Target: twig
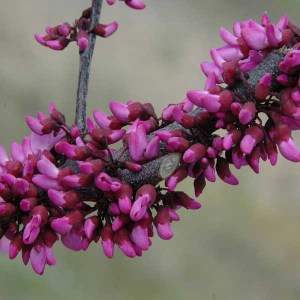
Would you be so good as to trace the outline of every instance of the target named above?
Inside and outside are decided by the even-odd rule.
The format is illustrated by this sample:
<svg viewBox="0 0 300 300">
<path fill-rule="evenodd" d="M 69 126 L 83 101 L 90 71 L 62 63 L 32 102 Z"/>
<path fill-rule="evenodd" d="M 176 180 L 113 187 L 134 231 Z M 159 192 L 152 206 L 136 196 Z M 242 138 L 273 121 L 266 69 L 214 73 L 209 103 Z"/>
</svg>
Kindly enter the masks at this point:
<svg viewBox="0 0 300 300">
<path fill-rule="evenodd" d="M 179 166 L 181 158 L 181 154 L 177 153 L 171 153 L 157 159 L 143 165 L 141 172 L 133 172 L 126 169 L 121 170 L 120 174 L 125 182 L 136 188 L 140 187 L 144 184 L 149 184 L 156 185 L 161 181 L 168 178 L 170 176 L 176 171 Z"/>
<path fill-rule="evenodd" d="M 89 79 L 91 64 L 96 38 L 95 34 L 89 32 L 89 44 L 88 48 L 84 51 L 80 51 L 80 57 L 79 74 L 77 95 L 76 108 L 76 113 L 75 122 L 81 131 L 86 131 L 86 113 L 87 99 Z M 89 28 L 90 32 L 99 22 L 103 0 L 93 0 Z"/>
<path fill-rule="evenodd" d="M 272 76 L 270 91 L 272 92 L 276 92 L 280 91 L 281 85 L 276 81 L 277 76 L 281 74 L 279 66 L 279 62 L 283 60 L 284 56 L 283 54 L 276 51 L 273 51 L 264 58 L 261 63 L 260 63 L 253 69 L 247 73 L 248 78 L 247 79 L 247 86 L 243 81 L 238 82 L 233 86 L 228 89 L 235 93 L 235 97 L 239 97 L 243 102 L 252 101 L 253 97 L 253 92 L 259 81 L 266 73 L 270 73 Z"/>
</svg>

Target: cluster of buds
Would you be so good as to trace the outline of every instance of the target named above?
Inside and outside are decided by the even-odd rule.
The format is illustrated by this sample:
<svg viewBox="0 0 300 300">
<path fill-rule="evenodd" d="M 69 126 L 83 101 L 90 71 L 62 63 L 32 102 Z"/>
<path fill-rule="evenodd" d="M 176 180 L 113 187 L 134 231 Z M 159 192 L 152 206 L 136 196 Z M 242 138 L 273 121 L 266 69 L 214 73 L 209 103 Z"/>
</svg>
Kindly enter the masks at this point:
<svg viewBox="0 0 300 300">
<path fill-rule="evenodd" d="M 206 85 L 204 90 L 195 90 L 188 92 L 187 96 L 192 103 L 208 112 L 215 121 L 215 129 L 224 129 L 226 134 L 218 139 L 219 150 L 226 160 L 237 168 L 248 165 L 257 173 L 259 172 L 259 161 L 269 159 L 272 165 L 276 165 L 278 149 L 286 159 L 295 162 L 300 162 L 300 153 L 291 136 L 291 131 L 299 129 L 300 107 L 300 90 L 299 83 L 300 57 L 299 44 L 300 40 L 299 29 L 288 20 L 287 16 L 283 16 L 276 25 L 271 23 L 267 15 L 263 14 L 260 25 L 252 20 L 234 23 L 233 34 L 222 27 L 220 35 L 226 45 L 210 51 L 213 62 L 205 62 L 200 66 L 207 77 Z"/>
<path fill-rule="evenodd" d="M 84 11 L 79 19 L 75 21 L 73 25 L 71 25 L 68 23 L 64 23 L 57 26 L 47 26 L 45 29 L 46 34 L 35 34 L 35 38 L 38 43 L 53 50 L 59 51 L 64 49 L 68 46 L 70 42 L 76 42 L 80 51 L 83 51 L 87 49 L 89 45 L 89 33 L 92 33 L 96 35 L 101 37 L 106 38 L 110 36 L 116 32 L 118 28 L 118 22 L 113 22 L 109 24 L 97 24 L 91 29 L 90 23 L 92 8 L 89 8 Z"/>
<path fill-rule="evenodd" d="M 154 227 L 161 239 L 171 239 L 173 234 L 170 224 L 180 219 L 177 213 L 178 208 L 199 209 L 201 205 L 183 192 L 175 192 L 156 185 L 159 180 L 159 171 L 166 156 L 161 148 L 159 136 L 149 139 L 149 133 L 157 130 L 159 124 L 152 105 L 129 101 L 127 105 L 112 101 L 110 104 L 113 115 L 108 116 L 98 110 L 94 111 L 95 122 L 89 118 L 87 122 L 87 132 L 81 132 L 76 126 L 70 127 L 66 125 L 64 116 L 52 103 L 49 108 L 49 116 L 39 112 L 36 118 L 29 116 L 25 119 L 32 132 L 30 136 L 24 138 L 22 144 L 12 143 L 9 157 L 2 146 L 0 150 L 0 235 L 10 241 L 9 252 L 10 259 L 14 259 L 21 251 L 24 264 L 30 262 L 35 272 L 42 275 L 46 264 L 55 265 L 52 247 L 59 238 L 66 247 L 75 251 L 86 250 L 92 242 L 101 242 L 104 253 L 109 258 L 113 257 L 115 244 L 119 247 L 123 253 L 129 257 L 141 256 L 143 251 L 148 250 L 151 244 L 151 238 L 154 234 Z M 177 164 L 172 160 L 176 167 L 168 166 L 161 178 L 166 178 L 176 168 L 180 158 L 177 155 Z M 124 148 L 118 152 L 110 146 L 123 139 Z M 144 172 L 143 181 L 130 184 L 132 179 Z"/>
<path fill-rule="evenodd" d="M 159 237 L 167 240 L 173 237 L 171 222 L 179 221 L 178 208 L 198 209 L 202 206 L 184 192 L 175 190 L 178 183 L 188 177 L 193 178 L 196 198 L 202 193 L 207 181 L 214 182 L 217 176 L 228 184 L 237 185 L 239 180 L 230 172 L 230 164 L 238 169 L 247 164 L 258 174 L 260 161 L 269 159 L 272 165 L 276 165 L 278 150 L 287 159 L 294 162 L 300 161 L 300 153 L 291 136 L 291 131 L 300 128 L 300 89 L 299 85 L 300 55 L 299 44 L 300 30 L 284 16 L 275 26 L 265 13 L 260 25 L 252 20 L 234 24 L 234 35 L 221 28 L 221 37 L 228 44 L 220 48 L 211 50 L 212 62 L 204 62 L 201 67 L 208 78 L 204 90 L 194 90 L 187 93 L 186 99 L 178 104 L 169 105 L 158 119 L 152 104 L 129 101 L 125 104 L 114 101 L 110 102 L 111 116 L 95 109 L 92 119 L 87 119 L 87 130 L 83 132 L 77 126 L 67 127 L 64 115 L 51 103 L 48 116 L 38 112 L 37 118 L 29 116 L 26 120 L 32 132 L 29 137 L 24 138 L 22 144 L 12 143 L 9 155 L 0 147 L 0 236 L 10 241 L 9 256 L 13 260 L 21 251 L 24 264 L 30 262 L 35 272 L 42 275 L 46 264 L 55 265 L 52 249 L 54 243 L 60 239 L 66 247 L 75 251 L 86 250 L 92 242 L 101 243 L 105 255 L 111 259 L 116 245 L 128 257 L 141 256 L 151 245 L 155 229 Z M 125 1 L 128 6 L 138 6 L 141 1 Z M 113 145 L 122 141 L 122 149 L 116 149 Z M 165 187 L 159 184 L 165 179 Z M 111 5 L 116 1 L 107 1 Z"/>
</svg>

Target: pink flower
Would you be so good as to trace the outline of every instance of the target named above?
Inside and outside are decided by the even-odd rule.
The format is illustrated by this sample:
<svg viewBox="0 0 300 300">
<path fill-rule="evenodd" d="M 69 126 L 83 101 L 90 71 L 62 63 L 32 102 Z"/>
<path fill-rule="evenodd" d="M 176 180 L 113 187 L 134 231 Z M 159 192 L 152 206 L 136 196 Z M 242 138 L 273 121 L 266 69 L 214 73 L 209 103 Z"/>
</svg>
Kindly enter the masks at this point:
<svg viewBox="0 0 300 300">
<path fill-rule="evenodd" d="M 7 239 L 7 243 L 8 241 L 9 258 L 12 259 L 16 258 L 21 249 L 22 249 L 23 245 L 23 241 L 22 234 L 16 234 L 12 239 L 10 243 L 9 242 Z"/>
<path fill-rule="evenodd" d="M 300 151 L 298 148 L 295 144 L 290 135 L 290 130 L 286 124 L 282 124 L 277 127 L 276 130 L 275 140 L 278 145 L 280 152 L 284 157 L 291 161 L 295 162 L 299 162 L 300 160 Z"/>
<path fill-rule="evenodd" d="M 68 23 L 64 23 L 60 25 L 59 25 L 57 29 L 59 34 L 64 37 L 67 37 L 71 32 L 71 27 Z"/>
<path fill-rule="evenodd" d="M 112 227 L 113 231 L 117 231 L 121 228 L 124 227 L 128 222 L 129 224 L 130 219 L 129 215 L 125 214 L 121 214 L 117 215 L 113 223 L 112 222 Z"/>
<path fill-rule="evenodd" d="M 125 0 L 126 5 L 134 9 L 140 10 L 145 8 L 147 6 L 140 0 Z"/>
<path fill-rule="evenodd" d="M 134 226 L 130 234 L 130 236 L 133 242 L 142 250 L 148 250 L 151 244 L 151 242 L 149 238 L 148 231 L 149 226 L 152 222 L 152 218 L 149 215 L 145 218 L 141 219 L 141 220 L 134 223 Z"/>
<path fill-rule="evenodd" d="M 171 239 L 173 236 L 173 232 L 170 226 L 171 219 L 170 214 L 170 208 L 165 206 L 159 210 L 155 218 L 154 219 L 154 224 L 156 227 L 159 237 L 165 240 Z"/>
<path fill-rule="evenodd" d="M 53 254 L 52 249 L 40 243 L 36 244 L 38 245 L 33 246 L 33 248 L 31 249 L 29 258 L 33 269 L 37 274 L 41 275 L 44 273 L 44 269 L 46 264 L 52 266 L 56 264 L 56 261 Z"/>
<path fill-rule="evenodd" d="M 255 93 L 255 97 L 259 99 L 260 100 L 264 100 L 268 95 L 270 90 L 271 84 L 271 82 L 272 78 L 270 73 L 266 73 L 259 81 L 258 85 L 257 85 Z"/>
<path fill-rule="evenodd" d="M 94 110 L 93 114 L 96 122 L 100 127 L 104 128 L 108 128 L 116 130 L 116 129 L 120 129 L 123 123 L 120 121 L 114 116 L 107 116 L 106 114 L 99 110 Z"/>
<path fill-rule="evenodd" d="M 241 108 L 241 109 L 239 113 L 239 121 L 243 124 L 247 124 L 254 120 L 256 112 L 256 107 L 254 103 L 250 102 L 246 102 Z"/>
<path fill-rule="evenodd" d="M 48 212 L 47 210 L 44 206 L 40 205 L 33 208 L 30 213 L 31 219 L 26 225 L 24 229 L 23 238 L 24 245 L 25 244 L 32 244 L 37 238 L 39 234 L 42 227 L 47 224 L 48 218 Z"/>
<path fill-rule="evenodd" d="M 131 210 L 132 206 L 132 202 L 131 201 L 133 193 L 132 188 L 127 184 L 122 184 L 121 188 L 117 191 L 116 195 L 118 200 L 118 205 L 120 209 L 121 212 L 125 214 L 129 214 Z"/>
<path fill-rule="evenodd" d="M 240 148 L 244 154 L 250 154 L 255 146 L 260 143 L 263 139 L 264 137 L 264 133 L 262 129 L 258 126 L 254 126 L 246 129 L 245 134 L 241 141 L 240 146 Z"/>
<path fill-rule="evenodd" d="M 171 176 L 166 180 L 166 185 L 170 191 L 174 191 L 178 183 L 180 182 L 187 177 L 187 171 L 184 169 L 179 169 Z"/>
<path fill-rule="evenodd" d="M 250 47 L 255 50 L 261 50 L 266 48 L 270 45 L 269 44 L 267 39 L 266 30 L 265 28 L 254 21 L 252 20 L 248 20 L 250 21 L 246 21 L 241 24 L 241 35 L 249 47 Z"/>
<path fill-rule="evenodd" d="M 142 116 L 140 115 L 144 112 L 144 108 L 141 103 L 137 102 L 132 102 L 127 105 L 114 101 L 110 101 L 109 106 L 114 116 L 120 121 L 124 123 L 126 123 L 134 121 L 138 118 Z"/>
<path fill-rule="evenodd" d="M 114 181 L 110 176 L 103 172 L 102 172 L 96 177 L 95 182 L 96 186 L 103 191 L 111 191 L 115 192 L 119 191 L 121 187 L 121 183 L 117 181 Z"/>
<path fill-rule="evenodd" d="M 156 191 L 153 185 L 149 184 L 146 185 L 144 185 L 140 188 L 138 190 L 136 193 L 136 197 L 135 202 L 134 202 L 130 212 L 130 218 L 134 221 L 138 221 L 142 219 L 146 212 L 148 207 L 155 203 L 156 197 Z"/>
<path fill-rule="evenodd" d="M 112 258 L 114 254 L 114 234 L 112 228 L 110 224 L 106 223 L 106 224 L 101 231 L 101 235 L 103 251 L 105 255 L 109 258 Z"/>
<path fill-rule="evenodd" d="M 74 251 L 78 251 L 82 250 L 82 244 L 83 228 L 81 227 L 77 228 L 73 228 L 68 232 L 67 233 L 62 235 L 61 239 L 64 246 Z"/>
<path fill-rule="evenodd" d="M 118 231 L 114 233 L 114 241 L 119 247 L 122 252 L 127 256 L 131 258 L 135 257 L 136 255 L 136 253 L 132 242 L 131 242 L 128 230 L 124 228 L 123 228 Z"/>
<path fill-rule="evenodd" d="M 233 146 L 234 145 L 239 143 L 242 137 L 242 132 L 239 130 L 238 129 L 234 129 L 225 136 L 223 140 L 223 146 L 225 150 L 228 150 L 232 148 Z"/>
<path fill-rule="evenodd" d="M 106 0 L 106 1 L 109 5 L 113 5 L 114 4 L 116 0 Z"/>
<path fill-rule="evenodd" d="M 139 161 L 143 160 L 144 156 L 144 152 L 145 152 L 148 145 L 148 141 L 145 128 L 143 124 L 140 124 L 139 119 L 137 119 L 130 128 L 130 131 L 128 137 L 128 146 L 130 154 L 130 158 L 134 161 L 140 162 Z"/>
<path fill-rule="evenodd" d="M 60 38 L 60 39 L 53 40 L 49 40 L 45 41 L 45 45 L 51 49 L 53 50 L 60 51 L 66 48 L 68 45 L 70 41 L 68 39 L 64 38 Z"/>
<path fill-rule="evenodd" d="M 83 218 L 82 213 L 78 210 L 74 210 L 70 212 L 65 216 L 60 218 L 54 219 L 51 223 L 51 228 L 58 233 L 64 235 L 70 232 L 73 228 L 77 228 L 81 225 Z"/>
<path fill-rule="evenodd" d="M 218 175 L 223 181 L 227 183 L 232 185 L 236 185 L 239 183 L 235 176 L 232 174 L 229 168 L 229 164 L 225 159 L 220 157 L 217 161 L 216 168 Z"/>
<path fill-rule="evenodd" d="M 93 237 L 94 233 L 97 228 L 99 224 L 99 221 L 97 217 L 95 216 L 96 217 L 91 217 L 85 220 L 84 226 L 84 230 L 85 234 L 89 240 L 90 239 Z"/>
<path fill-rule="evenodd" d="M 192 163 L 200 160 L 206 153 L 206 147 L 202 144 L 198 143 L 193 145 L 187 150 L 186 150 L 183 156 L 183 160 L 187 163 Z"/>
<path fill-rule="evenodd" d="M 88 48 L 89 42 L 89 40 L 87 32 L 84 30 L 79 30 L 79 32 L 77 34 L 77 44 L 78 46 L 80 51 L 84 51 Z"/>
<path fill-rule="evenodd" d="M 78 194 L 74 191 L 60 191 L 53 189 L 49 189 L 48 191 L 48 195 L 49 199 L 54 205 L 65 208 L 72 208 L 79 202 L 79 198 Z"/>
<path fill-rule="evenodd" d="M 105 38 L 110 36 L 114 34 L 117 30 L 119 25 L 118 26 L 118 22 L 113 22 L 111 23 L 106 25 L 104 24 L 97 24 L 93 30 L 93 32 L 97 35 Z"/>
<path fill-rule="evenodd" d="M 0 204 L 0 217 L 10 217 L 15 213 L 16 209 L 16 208 L 13 204 L 4 202 L 3 202 L 1 203 Z"/>
</svg>

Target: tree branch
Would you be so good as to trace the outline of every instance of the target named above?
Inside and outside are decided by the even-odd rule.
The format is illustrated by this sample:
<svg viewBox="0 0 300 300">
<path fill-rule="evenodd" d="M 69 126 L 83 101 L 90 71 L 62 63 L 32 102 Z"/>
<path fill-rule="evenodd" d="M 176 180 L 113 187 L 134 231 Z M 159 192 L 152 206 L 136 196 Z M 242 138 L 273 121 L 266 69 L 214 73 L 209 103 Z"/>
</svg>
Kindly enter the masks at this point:
<svg viewBox="0 0 300 300">
<path fill-rule="evenodd" d="M 180 162 L 181 158 L 181 154 L 177 153 L 171 153 L 154 160 L 147 163 L 142 166 L 142 170 L 138 172 L 133 172 L 126 169 L 121 170 L 120 174 L 122 177 L 123 181 L 127 183 L 135 188 L 138 188 L 145 184 L 151 184 L 155 186 L 161 181 L 169 177 L 178 169 Z"/>
<path fill-rule="evenodd" d="M 125 169 L 120 172 L 124 181 L 135 187 L 139 187 L 146 183 L 156 184 L 170 176 L 177 170 L 180 165 L 180 160 L 181 154 L 177 153 L 168 154 L 165 148 L 165 143 L 161 142 L 161 151 L 164 155 L 162 157 L 144 164 L 142 170 L 139 172 L 133 172 Z M 279 67 L 279 63 L 284 58 L 284 54 L 274 51 L 273 51 L 259 64 L 256 67 L 246 74 L 248 85 L 247 85 L 242 81 L 237 81 L 235 85 L 231 87 L 226 87 L 246 102 L 249 101 L 253 101 L 254 94 L 256 85 L 258 84 L 260 78 L 264 76 L 266 73 L 270 73 L 272 77 L 271 86 L 270 90 L 273 92 L 277 92 L 280 88 L 280 84 L 276 81 L 277 76 L 281 74 Z M 213 133 L 216 130 L 215 125 L 215 120 L 211 119 L 210 124 L 204 128 L 194 128 L 194 136 L 196 136 L 197 140 L 201 140 L 203 136 L 203 131 L 209 134 Z M 158 130 L 166 130 L 170 131 L 179 129 L 185 131 L 190 137 L 192 132 L 176 122 L 173 122 Z M 122 155 L 120 161 L 125 161 L 130 160 L 129 150 L 126 150 Z M 189 114 L 196 116 L 204 110 L 200 108 L 197 108 Z M 114 153 L 113 157 L 116 158 L 122 153 L 124 148 L 122 148 Z M 154 137 L 155 133 L 154 131 L 148 135 L 149 142 Z M 165 172 L 169 176 L 162 176 L 160 175 Z M 167 168 L 171 165 L 173 165 L 172 169 Z"/>
<path fill-rule="evenodd" d="M 144 184 L 149 183 L 155 185 L 172 175 L 180 166 L 181 154 L 177 153 L 168 153 L 165 148 L 165 143 L 161 142 L 160 148 L 163 156 L 157 159 L 144 164 L 140 172 L 135 172 L 124 169 L 119 169 L 118 171 L 123 180 L 132 186 L 137 188 Z M 271 91 L 278 91 L 279 85 L 275 78 L 281 73 L 278 66 L 279 62 L 283 59 L 284 55 L 281 53 L 273 51 L 255 68 L 245 75 L 248 85 L 245 85 L 245 82 L 239 81 L 233 86 L 227 87 L 244 101 L 250 101 L 253 97 L 253 92 L 260 78 L 267 72 L 272 75 Z M 79 76 L 77 96 L 76 113 L 76 124 L 82 132 L 86 131 L 86 112 L 88 88 L 90 70 L 96 37 L 94 33 L 89 33 L 89 45 L 88 50 L 80 52 L 80 59 Z M 89 27 L 89 32 L 99 23 L 100 16 L 103 0 L 93 0 L 92 9 Z M 203 136 L 203 131 L 211 134 L 215 129 L 215 120 L 212 119 L 209 125 L 205 128 L 194 128 L 193 135 L 199 142 Z M 192 136 L 190 130 L 175 122 L 173 122 L 159 129 L 160 130 L 167 130 L 171 131 L 180 129 L 186 132 L 188 136 Z M 122 154 L 118 161 L 122 162 L 130 160 L 129 151 L 121 148 L 112 155 L 115 160 Z M 193 111 L 190 114 L 196 117 L 203 109 L 198 108 Z M 154 136 L 154 132 L 148 135 L 149 142 Z M 78 168 L 72 166 L 77 174 Z M 190 141 L 194 143 L 198 141 Z"/>
<path fill-rule="evenodd" d="M 265 57 L 261 63 L 257 65 L 254 69 L 245 74 L 249 86 L 246 86 L 242 81 L 238 82 L 233 86 L 228 89 L 233 92 L 238 96 L 245 101 L 252 101 L 253 97 L 253 93 L 255 90 L 255 88 L 259 81 L 266 73 L 270 73 L 272 77 L 271 84 L 271 88 L 270 88 L 272 92 L 278 92 L 282 86 L 276 80 L 277 76 L 281 74 L 279 66 L 280 61 L 282 61 L 285 55 L 277 51 L 272 51 L 269 55 Z M 253 89 L 248 89 L 250 85 Z"/>
<path fill-rule="evenodd" d="M 86 113 L 87 99 L 89 79 L 92 58 L 95 44 L 96 40 L 96 35 L 92 33 L 89 33 L 89 47 L 84 51 L 80 51 L 80 57 L 79 74 L 77 94 L 75 124 L 79 127 L 81 131 L 85 131 L 86 127 Z M 95 25 L 99 23 L 102 5 L 102 0 L 93 0 L 92 9 L 89 26 L 89 32 L 95 27 Z"/>
</svg>

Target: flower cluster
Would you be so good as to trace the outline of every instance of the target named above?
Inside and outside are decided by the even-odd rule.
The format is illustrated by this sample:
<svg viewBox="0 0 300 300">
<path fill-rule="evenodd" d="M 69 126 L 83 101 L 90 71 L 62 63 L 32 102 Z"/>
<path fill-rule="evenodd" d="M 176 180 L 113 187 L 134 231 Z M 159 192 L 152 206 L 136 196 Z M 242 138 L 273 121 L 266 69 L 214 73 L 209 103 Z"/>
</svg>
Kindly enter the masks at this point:
<svg viewBox="0 0 300 300">
<path fill-rule="evenodd" d="M 92 10 L 92 8 L 89 8 L 84 11 L 79 19 L 75 21 L 73 25 L 66 23 L 61 24 L 54 27 L 48 25 L 45 29 L 46 34 L 35 34 L 35 38 L 38 43 L 53 50 L 59 51 L 64 49 L 68 46 L 70 42 L 76 41 L 77 44 L 80 51 L 83 51 L 87 49 L 89 44 L 89 38 L 88 34 L 93 33 L 101 37 L 106 38 L 110 36 L 116 32 L 118 28 L 118 22 L 113 22 L 109 24 L 97 24 L 94 28 L 90 28 L 90 21 Z"/>
<path fill-rule="evenodd" d="M 109 24 L 98 24 L 92 28 L 91 28 L 90 24 L 92 11 L 91 7 L 82 12 L 81 17 L 77 20 L 75 20 L 73 26 L 66 22 L 62 24 L 53 27 L 48 25 L 45 29 L 46 34 L 35 34 L 35 38 L 38 43 L 53 50 L 59 51 L 64 49 L 68 46 L 70 42 L 76 41 L 80 51 L 83 51 L 87 49 L 89 44 L 89 33 L 92 33 L 100 37 L 105 38 L 109 37 L 117 31 L 118 27 L 118 22 L 115 21 Z M 144 9 L 146 7 L 144 3 L 140 0 L 119 0 L 125 2 L 125 4 L 131 8 L 138 10 Z M 106 0 L 108 5 L 114 5 L 117 0 Z"/>
<path fill-rule="evenodd" d="M 52 249 L 54 243 L 60 239 L 66 247 L 75 251 L 86 250 L 92 242 L 101 242 L 105 256 L 112 258 L 116 244 L 127 257 L 141 256 L 150 247 L 155 228 L 159 237 L 166 240 L 172 238 L 171 222 L 181 219 L 177 213 L 179 208 L 198 209 L 202 206 L 184 192 L 175 190 L 178 183 L 188 177 L 193 178 L 196 197 L 202 193 L 207 181 L 214 182 L 217 174 L 225 183 L 237 185 L 239 180 L 230 172 L 230 164 L 239 169 L 247 164 L 258 174 L 260 161 L 269 159 L 272 165 L 276 164 L 278 149 L 284 157 L 294 162 L 300 161 L 300 153 L 291 136 L 291 131 L 300 128 L 300 90 L 299 86 L 300 52 L 299 48 L 300 30 L 284 15 L 275 26 L 264 13 L 260 24 L 251 20 L 234 24 L 234 34 L 221 28 L 221 37 L 227 43 L 223 47 L 211 50 L 212 62 L 204 62 L 201 67 L 207 78 L 205 89 L 190 91 L 182 103 L 169 105 L 158 119 L 152 104 L 129 101 L 125 104 L 114 101 L 110 102 L 111 116 L 95 109 L 92 119 L 87 119 L 87 130 L 83 132 L 77 126 L 67 127 L 64 116 L 52 103 L 49 108 L 49 117 L 39 112 L 36 118 L 28 116 L 26 120 L 32 132 L 29 137 L 24 138 L 22 144 L 12 143 L 9 156 L 0 147 L 0 236 L 10 240 L 9 257 L 13 260 L 21 251 L 24 264 L 30 262 L 35 272 L 42 275 L 46 264 L 55 265 Z M 141 1 L 124 1 L 133 8 L 141 8 Z M 113 144 L 123 142 L 122 148 L 117 150 Z M 165 188 L 158 184 L 165 179 Z M 111 5 L 116 1 L 106 1 Z M 63 31 L 57 27 L 56 32 Z"/>
<path fill-rule="evenodd" d="M 126 179 L 141 171 L 144 164 L 159 161 L 163 155 L 159 143 L 160 139 L 156 137 L 150 140 L 146 134 L 158 129 L 158 121 L 151 104 L 143 104 L 136 102 L 130 102 L 126 105 L 111 101 L 110 105 L 113 115 L 108 116 L 98 110 L 94 111 L 95 122 L 88 118 L 88 131 L 84 133 L 75 126 L 70 128 L 66 125 L 64 116 L 51 103 L 48 116 L 38 112 L 37 118 L 29 116 L 25 119 L 32 132 L 30 136 L 23 139 L 22 144 L 12 143 L 10 158 L 1 146 L 0 151 L 0 234 L 10 240 L 9 257 L 13 260 L 21 250 L 24 264 L 30 261 L 35 273 L 42 274 L 46 264 L 51 265 L 55 264 L 52 247 L 59 237 L 66 247 L 75 251 L 86 250 L 91 242 L 101 241 L 105 255 L 111 258 L 114 253 L 114 245 L 118 245 L 122 252 L 129 257 L 139 256 L 150 247 L 154 226 L 162 239 L 170 239 L 174 235 L 169 223 L 180 220 L 176 211 L 181 207 L 188 209 L 198 209 L 201 205 L 184 193 L 171 191 L 156 186 L 150 183 L 132 186 L 128 184 Z M 110 146 L 123 138 L 124 147 L 120 153 Z M 124 160 L 125 155 L 130 156 Z M 127 125 L 127 130 L 123 129 Z"/>
<path fill-rule="evenodd" d="M 288 20 L 287 16 L 283 16 L 276 25 L 272 24 L 267 15 L 263 14 L 260 25 L 252 20 L 234 23 L 233 34 L 223 28 L 220 31 L 220 36 L 227 45 L 210 51 L 213 62 L 205 62 L 200 66 L 207 77 L 206 85 L 204 90 L 195 90 L 188 92 L 187 96 L 192 103 L 210 113 L 211 117 L 215 119 L 216 129 L 222 129 L 226 132 L 218 143 L 219 151 L 224 152 L 224 157 L 237 168 L 248 165 L 257 173 L 259 172 L 259 161 L 269 159 L 272 165 L 276 165 L 278 149 L 285 158 L 294 162 L 300 162 L 300 153 L 291 136 L 291 131 L 299 129 L 300 95 L 299 81 L 300 57 L 299 45 L 300 37 L 298 28 Z"/>
</svg>

